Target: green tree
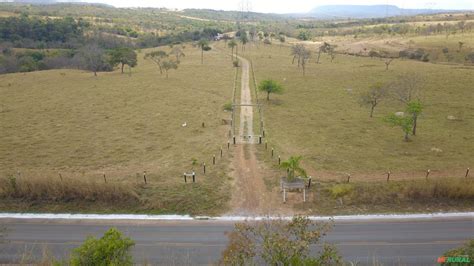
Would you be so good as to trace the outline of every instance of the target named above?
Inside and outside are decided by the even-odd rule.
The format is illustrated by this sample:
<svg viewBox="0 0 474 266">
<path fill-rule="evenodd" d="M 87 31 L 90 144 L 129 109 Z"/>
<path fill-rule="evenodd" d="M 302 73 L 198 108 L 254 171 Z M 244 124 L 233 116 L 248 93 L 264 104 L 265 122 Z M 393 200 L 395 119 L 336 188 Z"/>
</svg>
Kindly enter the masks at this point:
<svg viewBox="0 0 474 266">
<path fill-rule="evenodd" d="M 242 34 L 240 37 L 240 41 L 242 45 L 242 51 L 246 50 L 245 49 L 246 44 L 250 41 L 249 40 L 247 34 L 245 33 L 246 34 Z"/>
<path fill-rule="evenodd" d="M 131 247 L 134 246 L 134 241 L 129 238 L 123 236 L 121 232 L 114 228 L 110 228 L 99 240 L 94 237 L 88 237 L 82 245 L 74 250 L 71 257 L 70 264 L 74 266 L 91 265 L 103 266 L 114 265 L 131 265 L 133 264 L 131 255 L 129 253 Z"/>
<path fill-rule="evenodd" d="M 287 179 L 291 181 L 295 179 L 297 174 L 298 175 L 302 177 L 306 177 L 307 175 L 305 169 L 302 168 L 301 165 L 302 156 L 292 156 L 286 161 L 281 162 L 280 167 L 280 168 L 284 169 L 288 171 L 288 175 Z"/>
<path fill-rule="evenodd" d="M 201 64 L 203 64 L 203 54 L 205 50 L 206 52 L 210 48 L 209 45 L 209 41 L 206 39 L 200 39 L 202 40 L 198 41 L 197 45 L 201 50 Z"/>
<path fill-rule="evenodd" d="M 169 60 L 165 60 L 164 62 L 163 60 L 162 66 L 165 71 L 166 75 L 166 78 L 168 78 L 168 71 L 174 69 L 176 70 L 178 68 L 178 64 L 176 62 Z"/>
<path fill-rule="evenodd" d="M 306 41 L 311 39 L 311 35 L 310 31 L 307 30 L 303 30 L 298 33 L 298 39 L 305 41 Z"/>
<path fill-rule="evenodd" d="M 372 119 L 374 111 L 375 108 L 386 95 L 386 89 L 383 83 L 376 83 L 370 87 L 367 91 L 363 92 L 360 96 L 359 101 L 362 106 L 369 106 L 370 108 L 370 116 Z"/>
<path fill-rule="evenodd" d="M 286 37 L 284 35 L 280 35 L 279 37 L 280 45 L 280 49 L 286 41 Z"/>
<path fill-rule="evenodd" d="M 121 72 L 123 75 L 124 71 L 124 66 L 127 65 L 131 67 L 135 67 L 137 64 L 137 56 L 136 52 L 132 49 L 127 47 L 121 47 L 111 50 L 109 53 L 109 63 L 113 66 L 117 66 L 115 65 L 121 64 Z"/>
<path fill-rule="evenodd" d="M 419 116 L 422 112 L 424 107 L 423 107 L 422 103 L 418 100 L 414 101 L 412 101 L 408 103 L 407 104 L 407 112 L 412 115 L 413 123 L 412 134 L 416 136 L 417 122 Z"/>
<path fill-rule="evenodd" d="M 234 48 L 237 47 L 237 42 L 234 40 L 232 40 L 228 43 L 228 47 L 232 49 L 231 56 L 233 62 L 234 60 Z"/>
<path fill-rule="evenodd" d="M 397 116 L 396 114 L 392 114 L 386 117 L 385 117 L 384 121 L 392 125 L 393 126 L 397 126 L 401 128 L 404 133 L 404 139 L 405 141 L 409 141 L 409 135 L 412 130 L 413 126 L 413 117 L 403 116 Z"/>
<path fill-rule="evenodd" d="M 234 231 L 229 234 L 229 242 L 227 248 L 222 252 L 221 264 L 226 265 L 259 265 L 263 263 L 259 260 L 262 259 L 265 265 L 280 265 L 284 266 L 295 265 L 343 265 L 342 259 L 338 254 L 337 249 L 333 246 L 325 244 L 319 254 L 310 253 L 310 246 L 320 243 L 322 238 L 333 226 L 332 222 L 327 223 L 312 221 L 306 217 L 296 216 L 291 221 L 279 220 L 266 220 L 254 223 L 239 223 L 235 225 Z"/>
<path fill-rule="evenodd" d="M 269 101 L 270 97 L 270 93 L 279 94 L 281 94 L 283 91 L 283 87 L 277 82 L 273 80 L 269 79 L 267 80 L 265 80 L 261 81 L 258 87 L 259 91 L 268 93 L 267 94 L 267 101 Z"/>
<path fill-rule="evenodd" d="M 159 68 L 160 72 L 160 74 L 163 74 L 163 68 L 162 63 L 165 59 L 169 57 L 169 56 L 166 52 L 159 50 L 158 51 L 154 51 L 146 54 L 144 58 L 146 59 L 150 59 L 155 63 L 156 63 Z"/>
</svg>

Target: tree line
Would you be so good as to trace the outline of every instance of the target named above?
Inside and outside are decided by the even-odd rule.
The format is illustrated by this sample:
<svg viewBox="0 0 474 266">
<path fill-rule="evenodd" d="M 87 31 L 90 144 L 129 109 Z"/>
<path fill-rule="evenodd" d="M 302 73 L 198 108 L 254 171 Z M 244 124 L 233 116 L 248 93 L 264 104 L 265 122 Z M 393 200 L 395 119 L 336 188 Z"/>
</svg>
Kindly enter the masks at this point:
<svg viewBox="0 0 474 266">
<path fill-rule="evenodd" d="M 174 34 L 163 36 L 152 34 L 141 36 L 137 39 L 123 38 L 105 32 L 97 31 L 88 23 L 82 20 L 69 17 L 58 19 L 43 19 L 23 14 L 17 17 L 0 18 L 0 74 L 5 73 L 26 72 L 42 70 L 68 68 L 90 70 L 96 75 L 101 71 L 111 71 L 119 64 L 123 74 L 125 65 L 133 67 L 137 64 L 136 54 L 132 49 L 170 45 L 177 45 L 189 41 L 211 40 L 222 31 L 212 28 L 205 28 L 199 31 L 186 31 Z M 168 70 L 176 67 L 170 62 L 165 64 Z M 35 50 L 20 50 L 16 48 L 27 48 Z M 203 50 L 209 49 L 209 45 L 204 45 Z M 133 31 L 129 28 L 128 32 Z"/>
</svg>

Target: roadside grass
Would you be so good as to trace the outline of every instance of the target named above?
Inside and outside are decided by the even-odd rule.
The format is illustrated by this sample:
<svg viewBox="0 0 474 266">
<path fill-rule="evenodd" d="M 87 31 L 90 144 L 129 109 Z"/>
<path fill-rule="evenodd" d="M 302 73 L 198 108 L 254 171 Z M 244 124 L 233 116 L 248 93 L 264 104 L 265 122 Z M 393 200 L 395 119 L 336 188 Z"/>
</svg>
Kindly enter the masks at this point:
<svg viewBox="0 0 474 266">
<path fill-rule="evenodd" d="M 204 66 L 200 62 L 200 50 L 186 43 L 185 55 L 177 71 L 170 71 L 168 79 L 160 75 L 158 68 L 153 62 L 142 59 L 147 50 L 139 52 L 139 66 L 132 70 L 132 76 L 115 71 L 111 73 L 101 73 L 95 78 L 92 73 L 74 70 L 55 70 L 16 74 L 0 75 L 0 178 L 15 176 L 31 191 L 38 187 L 36 194 L 51 193 L 46 182 L 59 182 L 59 173 L 69 184 L 55 185 L 51 188 L 69 189 L 79 181 L 86 199 L 89 193 L 96 194 L 102 189 L 108 194 L 113 187 L 129 186 L 128 193 L 138 196 L 140 204 L 124 207 L 128 211 L 142 211 L 162 213 L 217 213 L 225 210 L 229 192 L 227 170 L 230 154 L 226 150 L 228 126 L 222 125 L 222 119 L 230 117 L 221 107 L 231 100 L 234 72 L 230 60 L 221 53 L 213 50 L 204 54 Z M 3 211 L 12 206 L 24 206 L 16 210 L 36 209 L 42 211 L 72 208 L 72 211 L 93 210 L 96 203 L 99 210 L 120 209 L 120 203 L 115 201 L 108 205 L 95 200 L 85 200 L 81 207 L 60 199 L 43 198 L 30 204 L 10 199 L 11 204 L 1 203 Z M 184 184 L 183 173 L 194 170 L 197 174 L 197 184 Z M 146 171 L 148 184 L 143 186 L 143 171 Z M 212 165 L 212 155 L 217 156 L 217 165 Z M 103 184 L 103 172 L 107 175 L 108 184 Z M 58 200 L 66 203 L 64 207 L 57 206 Z M 220 146 L 224 149 L 223 159 L 220 158 Z M 192 158 L 197 159 L 197 165 L 192 165 Z M 203 175 L 203 162 L 208 167 Z M 103 188 L 92 189 L 94 183 Z"/>
<path fill-rule="evenodd" d="M 447 177 L 430 180 L 410 180 L 383 182 L 355 182 L 351 183 L 331 182 L 319 182 L 314 185 L 312 189 L 312 195 L 306 203 L 296 202 L 294 207 L 302 211 L 308 211 L 312 214 L 318 215 L 380 213 L 402 213 L 419 212 L 464 211 L 471 210 L 474 203 L 474 180 L 470 179 L 456 178 L 449 178 Z"/>
<path fill-rule="evenodd" d="M 337 174 L 346 173 L 382 173 L 389 170 L 402 172 L 423 171 L 430 169 L 451 172 L 455 170 L 461 173 L 474 164 L 474 144 L 472 132 L 474 125 L 474 96 L 471 92 L 471 86 L 474 82 L 473 70 L 407 60 L 398 60 L 392 63 L 389 70 L 385 72 L 383 62 L 375 59 L 338 55 L 332 64 L 325 54 L 319 65 L 312 61 L 307 65 L 307 75 L 303 76 L 301 70 L 292 64 L 289 48 L 281 48 L 277 45 L 267 46 L 260 45 L 260 48 L 252 47 L 247 49 L 245 56 L 253 60 L 257 80 L 272 78 L 282 83 L 286 90 L 283 95 L 272 95 L 272 100 L 264 106 L 264 114 L 268 141 L 284 159 L 292 155 L 304 155 L 304 165 L 313 177 L 323 177 L 325 173 Z M 419 130 L 417 136 L 412 138 L 412 142 L 404 142 L 401 130 L 389 126 L 382 121 L 383 117 L 393 112 L 404 111 L 405 107 L 397 101 L 386 99 L 376 109 L 374 118 L 369 118 L 369 110 L 358 105 L 358 94 L 374 83 L 395 81 L 398 74 L 409 73 L 423 77 L 425 81 L 421 88 L 421 98 L 426 107 L 419 121 Z M 450 115 L 458 117 L 459 121 L 451 121 L 446 118 Z"/>
<path fill-rule="evenodd" d="M 124 212 L 129 213 L 165 214 L 171 213 L 197 215 L 218 215 L 227 209 L 227 203 L 230 199 L 228 188 L 228 178 L 224 172 L 219 172 L 212 175 L 204 176 L 197 175 L 195 183 L 184 184 L 184 179 L 181 183 L 175 182 L 171 183 L 153 184 L 134 183 L 127 181 L 103 183 L 89 178 L 60 180 L 46 176 L 42 177 L 20 178 L 11 177 L 5 178 L 0 178 L 0 207 L 1 211 L 28 212 L 51 212 L 110 213 Z"/>
</svg>

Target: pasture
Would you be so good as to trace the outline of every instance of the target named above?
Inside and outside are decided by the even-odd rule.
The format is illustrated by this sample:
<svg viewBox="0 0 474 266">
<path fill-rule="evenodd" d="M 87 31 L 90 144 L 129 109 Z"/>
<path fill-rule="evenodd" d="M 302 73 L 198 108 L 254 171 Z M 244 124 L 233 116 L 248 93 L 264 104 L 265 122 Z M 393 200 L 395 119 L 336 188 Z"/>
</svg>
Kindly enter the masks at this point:
<svg viewBox="0 0 474 266">
<path fill-rule="evenodd" d="M 132 74 L 121 74 L 119 70 L 109 73 L 99 73 L 97 78 L 92 73 L 75 70 L 56 70 L 0 75 L 0 177 L 15 177 L 19 182 L 38 178 L 60 182 L 59 173 L 65 179 L 88 181 L 104 184 L 103 175 L 105 172 L 108 183 L 122 183 L 137 191 L 141 202 L 132 211 L 203 213 L 203 209 L 213 209 L 207 213 L 223 211 L 228 197 L 227 174 L 229 155 L 224 149 L 224 157 L 220 158 L 220 146 L 226 149 L 228 126 L 222 124 L 222 118 L 228 118 L 229 114 L 223 111 L 222 106 L 231 100 L 235 72 L 228 58 L 215 50 L 204 53 L 204 66 L 200 61 L 200 50 L 189 45 L 184 50 L 185 55 L 178 69 L 169 71 L 169 78 L 159 74 L 158 68 L 152 61 L 144 60 L 145 51 L 140 51 L 138 67 L 132 69 Z M 183 172 L 193 170 L 197 173 L 197 185 L 184 185 Z M 148 185 L 143 187 L 143 174 L 146 170 Z M 202 174 L 202 163 L 207 165 L 207 175 Z M 217 165 L 212 165 L 212 155 L 217 155 Z M 50 205 L 61 209 L 58 204 L 53 201 Z"/>
<path fill-rule="evenodd" d="M 382 176 L 388 171 L 398 172 L 398 176 L 409 177 L 424 176 L 424 171 L 431 169 L 433 175 L 446 176 L 463 176 L 467 167 L 472 167 L 474 160 L 472 151 L 474 150 L 474 109 L 472 87 L 474 81 L 473 68 L 456 65 L 442 65 L 409 60 L 395 60 L 386 72 L 384 62 L 378 59 L 340 55 L 331 64 L 329 56 L 323 55 L 320 64 L 316 64 L 314 58 L 308 63 L 305 77 L 292 60 L 289 47 L 274 44 L 270 46 L 248 47 L 243 55 L 253 60 L 257 81 L 270 78 L 281 83 L 286 89 L 284 95 L 272 95 L 270 101 L 265 104 L 264 113 L 269 144 L 273 146 L 284 159 L 292 155 L 303 155 L 305 167 L 309 170 L 309 174 L 321 178 L 334 178 L 345 177 L 347 173 L 356 174 L 361 179 Z M 377 107 L 373 118 L 369 118 L 369 108 L 359 106 L 358 100 L 360 92 L 377 82 L 392 82 L 400 75 L 406 73 L 419 76 L 424 80 L 420 87 L 420 96 L 425 108 L 419 120 L 418 136 L 413 136 L 411 142 L 403 142 L 403 132 L 398 128 L 394 128 L 381 120 L 390 113 L 405 111 L 404 105 L 396 100 L 386 98 Z M 448 120 L 447 116 L 455 116 L 457 120 Z"/>
</svg>

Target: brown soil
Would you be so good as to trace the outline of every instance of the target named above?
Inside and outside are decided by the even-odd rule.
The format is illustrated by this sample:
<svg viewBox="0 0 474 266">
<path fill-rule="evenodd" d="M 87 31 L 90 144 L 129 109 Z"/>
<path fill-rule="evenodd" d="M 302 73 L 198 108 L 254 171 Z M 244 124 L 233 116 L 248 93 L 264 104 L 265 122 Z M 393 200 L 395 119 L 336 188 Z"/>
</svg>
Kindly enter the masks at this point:
<svg viewBox="0 0 474 266">
<path fill-rule="evenodd" d="M 234 178 L 233 191 L 231 202 L 231 212 L 227 215 L 239 215 L 243 216 L 262 215 L 293 215 L 291 204 L 292 200 L 295 195 L 290 195 L 288 203 L 284 204 L 282 201 L 281 194 L 278 187 L 271 189 L 267 188 L 264 181 L 264 177 L 276 174 L 275 171 L 267 170 L 263 165 L 256 157 L 255 152 L 255 146 L 250 144 L 238 144 L 235 148 L 234 159 L 231 166 L 233 170 L 230 175 Z"/>
<path fill-rule="evenodd" d="M 265 168 L 264 164 L 257 159 L 256 154 L 255 141 L 247 136 L 253 136 L 253 106 L 240 107 L 240 113 L 239 138 L 235 146 L 233 160 L 231 164 L 232 171 L 230 175 L 234 178 L 231 203 L 231 211 L 227 215 L 239 215 L 243 216 L 264 215 L 292 215 L 293 211 L 289 203 L 285 204 L 282 202 L 281 193 L 277 187 L 270 188 L 265 185 L 264 178 L 275 178 L 276 172 Z M 240 104 L 252 104 L 252 97 L 249 84 L 249 61 L 240 57 L 242 67 L 241 92 Z M 293 196 L 289 195 L 289 201 Z"/>
</svg>

